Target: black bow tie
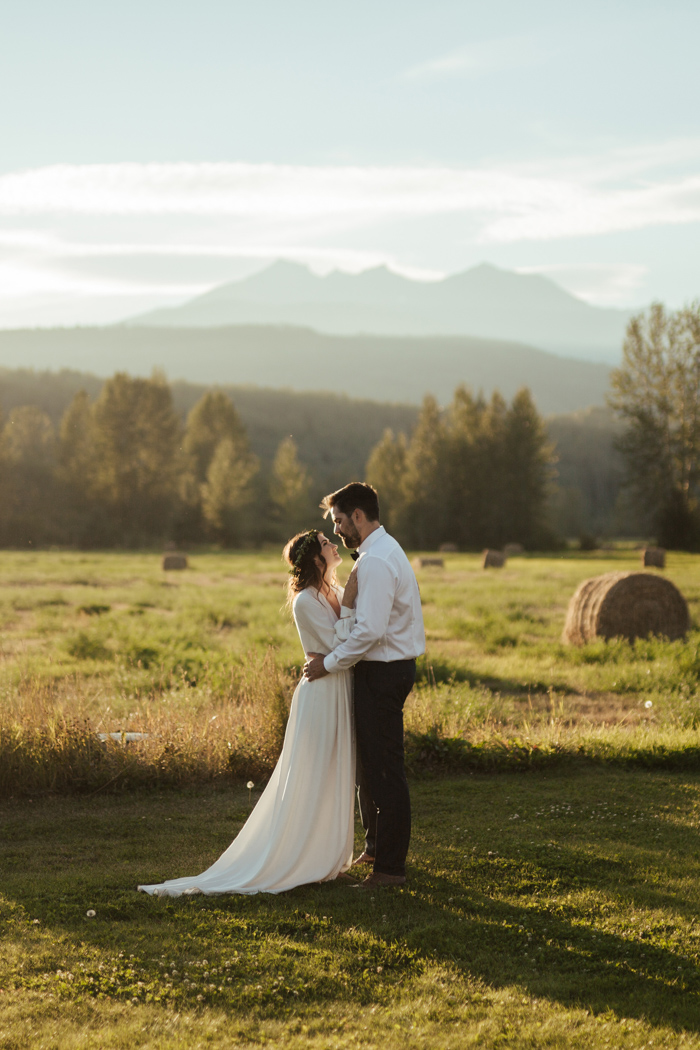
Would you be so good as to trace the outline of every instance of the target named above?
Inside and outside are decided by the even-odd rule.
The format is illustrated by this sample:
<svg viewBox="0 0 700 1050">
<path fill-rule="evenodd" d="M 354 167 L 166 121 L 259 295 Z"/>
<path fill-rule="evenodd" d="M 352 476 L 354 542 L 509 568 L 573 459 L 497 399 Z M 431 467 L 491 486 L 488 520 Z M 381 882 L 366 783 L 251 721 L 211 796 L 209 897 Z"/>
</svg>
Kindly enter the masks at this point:
<svg viewBox="0 0 700 1050">
<path fill-rule="evenodd" d="M 353 550 L 352 552 L 351 550 L 351 557 L 353 561 L 357 561 L 359 559 L 360 555 L 358 551 L 357 550 Z"/>
</svg>

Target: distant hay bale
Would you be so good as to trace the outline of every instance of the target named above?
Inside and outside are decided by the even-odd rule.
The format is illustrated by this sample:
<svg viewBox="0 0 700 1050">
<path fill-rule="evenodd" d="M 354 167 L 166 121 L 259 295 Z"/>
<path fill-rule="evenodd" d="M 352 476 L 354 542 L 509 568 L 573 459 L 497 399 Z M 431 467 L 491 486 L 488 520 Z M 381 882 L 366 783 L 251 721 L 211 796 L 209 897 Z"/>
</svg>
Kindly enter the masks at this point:
<svg viewBox="0 0 700 1050">
<path fill-rule="evenodd" d="M 684 636 L 689 628 L 689 614 L 686 600 L 671 582 L 662 577 L 642 572 L 613 572 L 584 581 L 573 595 L 568 608 L 563 637 L 564 642 L 580 645 L 598 638 L 624 637 L 629 640 L 654 634 L 676 639 Z"/>
<path fill-rule="evenodd" d="M 504 567 L 507 559 L 504 552 L 488 549 L 484 549 L 482 556 L 482 568 L 486 569 L 491 567 L 496 568 Z"/>
<path fill-rule="evenodd" d="M 444 567 L 444 559 L 437 557 L 416 557 L 413 562 L 413 566 L 420 569 L 428 567 Z"/>
<path fill-rule="evenodd" d="M 179 570 L 187 569 L 188 565 L 187 558 L 184 554 L 178 553 L 168 553 L 163 556 L 162 567 L 164 571 Z"/>
<path fill-rule="evenodd" d="M 450 542 L 446 542 L 439 546 L 439 551 L 445 553 L 454 553 L 458 552 L 458 545 L 454 543 Z"/>
<path fill-rule="evenodd" d="M 522 544 L 518 543 L 508 543 L 503 547 L 503 552 L 506 558 L 513 556 L 524 554 L 524 548 Z"/>
<path fill-rule="evenodd" d="M 664 549 L 656 547 L 651 547 L 642 550 L 642 564 L 646 567 L 665 568 L 666 553 Z"/>
</svg>

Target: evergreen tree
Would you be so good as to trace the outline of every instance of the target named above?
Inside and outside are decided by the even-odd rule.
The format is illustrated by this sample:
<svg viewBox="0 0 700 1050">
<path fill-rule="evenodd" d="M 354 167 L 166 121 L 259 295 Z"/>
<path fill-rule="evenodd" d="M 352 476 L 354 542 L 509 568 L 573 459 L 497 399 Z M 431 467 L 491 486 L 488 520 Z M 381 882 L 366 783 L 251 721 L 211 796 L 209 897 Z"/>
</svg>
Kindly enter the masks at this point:
<svg viewBox="0 0 700 1050">
<path fill-rule="evenodd" d="M 475 399 L 466 387 L 459 387 L 444 416 L 433 398 L 425 398 L 416 428 L 407 445 L 402 434 L 396 440 L 389 430 L 372 452 L 367 467 L 368 479 L 377 487 L 381 501 L 388 494 L 391 526 L 407 545 L 432 550 L 447 540 L 467 549 L 499 547 L 511 540 L 532 546 L 545 538 L 544 520 L 552 451 L 547 443 L 545 429 L 527 390 L 518 392 L 510 409 L 498 391 L 487 404 L 480 395 Z"/>
<path fill-rule="evenodd" d="M 453 523 L 446 520 L 447 465 L 446 460 L 446 434 L 439 407 L 435 399 L 429 395 L 424 399 L 417 424 L 407 448 L 405 479 L 404 532 L 408 545 L 421 549 L 434 549 L 449 536 Z"/>
<path fill-rule="evenodd" d="M 503 509 L 503 542 L 520 542 L 530 548 L 551 541 L 546 524 L 546 513 L 554 455 L 544 424 L 534 404 L 529 390 L 523 387 L 515 396 L 506 417 L 504 439 L 504 467 L 501 505 Z"/>
<path fill-rule="evenodd" d="M 297 445 L 290 435 L 280 442 L 273 462 L 270 483 L 270 496 L 277 519 L 285 536 L 291 536 L 308 525 L 313 513 L 310 503 L 311 480 L 304 466 L 299 462 Z"/>
</svg>

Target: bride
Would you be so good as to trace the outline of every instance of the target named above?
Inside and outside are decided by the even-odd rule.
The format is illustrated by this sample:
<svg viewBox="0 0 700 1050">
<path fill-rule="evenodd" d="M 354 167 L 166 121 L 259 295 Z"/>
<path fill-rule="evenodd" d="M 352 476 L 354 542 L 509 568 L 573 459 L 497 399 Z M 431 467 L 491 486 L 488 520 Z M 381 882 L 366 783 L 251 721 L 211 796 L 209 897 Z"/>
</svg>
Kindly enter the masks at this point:
<svg viewBox="0 0 700 1050">
<path fill-rule="evenodd" d="M 137 889 L 156 896 L 176 896 L 187 894 L 282 892 L 298 885 L 336 879 L 351 867 L 354 835 L 355 752 L 352 713 L 352 671 L 342 671 L 311 682 L 302 678 L 293 696 L 282 752 L 271 778 L 245 825 L 224 853 L 202 874 L 150 885 L 139 885 Z M 348 635 L 355 617 L 350 614 L 358 587 L 353 573 L 343 594 L 334 573 L 341 560 L 337 546 L 315 529 L 294 536 L 285 547 L 283 555 L 290 567 L 289 600 L 304 652 L 327 654 Z"/>
</svg>

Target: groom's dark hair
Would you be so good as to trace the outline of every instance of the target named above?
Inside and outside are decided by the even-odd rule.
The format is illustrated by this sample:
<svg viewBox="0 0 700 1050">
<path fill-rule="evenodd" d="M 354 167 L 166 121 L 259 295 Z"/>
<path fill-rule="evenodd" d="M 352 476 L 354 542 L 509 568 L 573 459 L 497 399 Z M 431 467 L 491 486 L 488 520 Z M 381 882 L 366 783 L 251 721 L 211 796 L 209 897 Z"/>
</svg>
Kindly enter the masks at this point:
<svg viewBox="0 0 700 1050">
<path fill-rule="evenodd" d="M 326 495 L 319 505 L 324 511 L 324 519 L 331 512 L 331 508 L 336 507 L 342 514 L 351 515 L 356 508 L 363 511 L 369 521 L 379 521 L 379 502 L 377 492 L 370 484 L 355 482 L 347 485 L 333 493 Z"/>
</svg>

